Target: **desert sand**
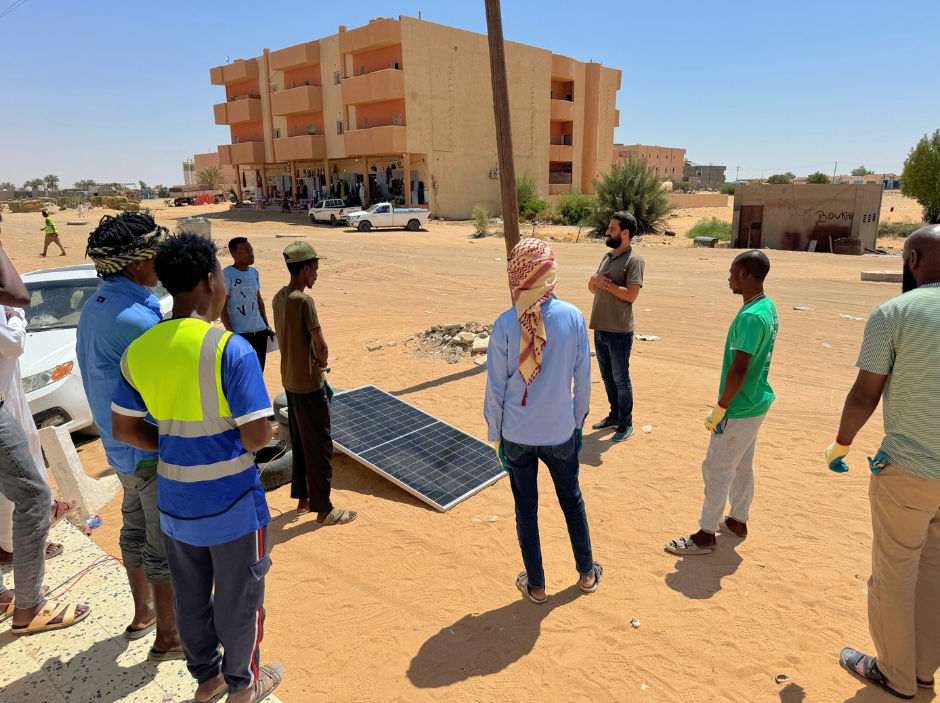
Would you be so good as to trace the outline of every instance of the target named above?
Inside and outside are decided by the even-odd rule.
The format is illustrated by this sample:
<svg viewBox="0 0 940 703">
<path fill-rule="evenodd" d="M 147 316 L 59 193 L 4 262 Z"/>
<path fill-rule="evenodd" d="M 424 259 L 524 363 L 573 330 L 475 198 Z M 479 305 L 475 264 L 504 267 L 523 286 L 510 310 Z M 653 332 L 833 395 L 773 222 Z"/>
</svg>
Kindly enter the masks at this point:
<svg viewBox="0 0 940 703">
<path fill-rule="evenodd" d="M 509 480 L 504 479 L 442 515 L 346 456 L 334 461 L 334 504 L 359 511 L 359 519 L 348 526 L 321 528 L 310 515 L 296 516 L 287 486 L 267 495 L 274 516 L 269 535 L 274 566 L 267 579 L 264 661 L 283 663 L 287 676 L 278 694 L 284 702 L 333 701 L 716 701 L 880 701 L 884 695 L 853 680 L 837 664 L 840 647 L 872 648 L 867 626 L 866 583 L 871 571 L 867 455 L 876 451 L 882 432 L 880 410 L 857 439 L 847 475 L 829 472 L 821 454 L 834 437 L 845 394 L 853 382 L 864 322 L 840 319 L 840 313 L 866 318 L 874 306 L 901 292 L 897 284 L 860 282 L 861 269 L 900 269 L 900 258 L 767 251 L 773 265 L 766 287 L 781 316 L 770 380 L 778 397 L 759 435 L 756 459 L 757 487 L 747 541 L 720 536 L 720 548 L 710 556 L 681 559 L 663 552 L 664 541 L 696 531 L 702 493 L 700 466 L 709 439 L 701 421 L 716 399 L 725 333 L 741 302 L 726 286 L 733 251 L 693 248 L 682 234 L 703 215 L 731 219 L 731 207 L 679 212 L 669 225 L 680 237 L 648 237 L 636 247 L 646 261 L 646 282 L 636 305 L 637 333 L 661 336 L 660 342 L 636 342 L 632 363 L 636 434 L 625 444 L 611 445 L 608 432 L 585 431 L 581 478 L 595 556 L 606 568 L 597 594 L 581 596 L 561 511 L 544 470 L 541 477 L 541 533 L 550 602 L 540 607 L 523 600 L 513 584 L 522 565 L 516 538 Z M 207 207 L 158 210 L 158 222 L 172 226 L 175 217 L 203 213 L 211 216 L 214 240 L 248 235 L 254 247 L 266 301 L 287 281 L 277 232 L 303 233 L 325 258 L 313 292 L 332 358 L 331 382 L 341 389 L 372 383 L 481 438 L 487 437 L 482 406 L 486 370 L 464 359 L 456 364 L 413 358 L 403 339 L 432 325 L 473 320 L 490 324 L 509 304 L 503 239 L 468 239 L 469 223 L 433 223 L 418 233 L 310 226 L 304 215 Z M 56 214 L 69 256 L 39 259 L 41 215 L 4 215 L 2 241 L 20 271 L 81 262 L 89 227 L 67 227 L 73 211 Z M 586 285 L 606 247 L 582 238 L 580 243 L 550 242 L 559 264 L 557 295 L 589 314 L 592 300 Z M 104 524 L 92 536 L 107 552 L 118 555 L 119 500 L 103 511 Z M 98 441 L 82 440 L 79 453 L 90 475 L 109 472 Z M 606 415 L 606 395 L 594 364 L 589 424 Z M 916 206 L 899 196 L 889 196 L 882 216 L 920 218 Z M 277 354 L 270 356 L 265 376 L 272 399 L 281 390 Z M 370 354 L 363 347 L 379 339 L 399 344 Z M 561 237 L 571 229 L 539 226 L 538 235 Z M 773 682 L 782 672 L 790 683 Z"/>
</svg>

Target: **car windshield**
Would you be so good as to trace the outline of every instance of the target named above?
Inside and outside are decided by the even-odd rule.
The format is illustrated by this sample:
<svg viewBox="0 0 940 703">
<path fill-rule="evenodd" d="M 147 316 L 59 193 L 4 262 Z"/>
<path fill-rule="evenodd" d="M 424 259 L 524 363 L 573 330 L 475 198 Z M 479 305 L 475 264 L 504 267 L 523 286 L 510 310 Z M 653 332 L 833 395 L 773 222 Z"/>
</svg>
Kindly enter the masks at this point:
<svg viewBox="0 0 940 703">
<path fill-rule="evenodd" d="M 26 288 L 31 298 L 30 303 L 25 310 L 27 332 L 35 332 L 54 329 L 68 329 L 77 327 L 83 305 L 98 291 L 102 282 L 100 278 L 65 281 L 50 281 L 27 284 Z M 167 290 L 159 284 L 149 289 L 159 299 L 167 295 Z"/>
<path fill-rule="evenodd" d="M 380 205 L 383 205 L 380 203 L 373 205 L 366 210 L 366 212 L 373 213 L 375 212 Z"/>
</svg>

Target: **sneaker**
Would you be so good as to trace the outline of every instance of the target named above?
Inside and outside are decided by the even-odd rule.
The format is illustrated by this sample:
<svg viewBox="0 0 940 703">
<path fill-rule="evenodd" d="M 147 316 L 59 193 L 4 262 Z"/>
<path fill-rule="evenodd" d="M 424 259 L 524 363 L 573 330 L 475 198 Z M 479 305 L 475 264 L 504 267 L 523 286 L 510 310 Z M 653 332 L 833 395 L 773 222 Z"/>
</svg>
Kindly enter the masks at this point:
<svg viewBox="0 0 940 703">
<path fill-rule="evenodd" d="M 619 427 L 615 433 L 612 437 L 612 441 L 617 442 L 625 441 L 631 437 L 633 433 L 633 429 L 632 424 L 631 426 Z"/>
<path fill-rule="evenodd" d="M 617 422 L 611 416 L 607 416 L 602 420 L 592 425 L 592 429 L 598 430 L 617 426 Z"/>
</svg>

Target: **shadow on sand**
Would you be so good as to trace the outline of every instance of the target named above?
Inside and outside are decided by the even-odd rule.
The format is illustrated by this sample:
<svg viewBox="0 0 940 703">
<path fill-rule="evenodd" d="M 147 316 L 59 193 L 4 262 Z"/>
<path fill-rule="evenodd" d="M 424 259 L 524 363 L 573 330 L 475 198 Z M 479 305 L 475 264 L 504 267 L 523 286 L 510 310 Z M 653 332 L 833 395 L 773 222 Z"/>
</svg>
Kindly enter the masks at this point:
<svg viewBox="0 0 940 703">
<path fill-rule="evenodd" d="M 735 572 L 743 560 L 736 550 L 737 546 L 744 540 L 726 533 L 718 533 L 718 548 L 709 555 L 692 555 L 678 558 L 675 565 L 675 571 L 665 576 L 667 586 L 691 599 L 708 599 L 722 589 L 721 580 Z"/>
</svg>

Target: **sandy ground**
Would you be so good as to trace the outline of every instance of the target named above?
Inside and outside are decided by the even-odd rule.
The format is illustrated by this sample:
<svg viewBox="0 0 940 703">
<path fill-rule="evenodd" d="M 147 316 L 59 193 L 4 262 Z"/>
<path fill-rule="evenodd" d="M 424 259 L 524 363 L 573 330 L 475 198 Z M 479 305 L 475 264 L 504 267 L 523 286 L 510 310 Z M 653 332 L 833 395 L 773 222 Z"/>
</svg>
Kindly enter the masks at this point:
<svg viewBox="0 0 940 703">
<path fill-rule="evenodd" d="M 872 651 L 867 629 L 866 582 L 870 572 L 870 531 L 865 454 L 875 452 L 881 435 L 880 412 L 859 436 L 847 475 L 829 473 L 820 454 L 834 437 L 844 397 L 851 384 L 864 323 L 839 319 L 840 313 L 866 318 L 874 306 L 899 292 L 899 285 L 860 282 L 861 269 L 900 269 L 899 259 L 767 251 L 773 266 L 766 286 L 780 313 L 780 330 L 770 378 L 778 397 L 760 433 L 756 459 L 757 489 L 747 541 L 721 537 L 721 548 L 710 557 L 679 559 L 663 552 L 663 542 L 695 530 L 703 493 L 699 467 L 709 440 L 701 421 L 716 400 L 725 332 L 740 304 L 725 283 L 734 251 L 693 248 L 680 235 L 663 246 L 643 246 L 647 282 L 636 305 L 637 332 L 659 335 L 662 342 L 636 342 L 633 359 L 636 435 L 626 444 L 611 445 L 608 432 L 585 431 L 581 479 L 596 558 L 606 569 L 599 592 L 581 597 L 562 515 L 544 471 L 541 478 L 541 536 L 551 602 L 542 608 L 523 600 L 513 586 L 521 565 L 508 480 L 501 481 L 443 515 L 344 456 L 334 462 L 334 504 L 361 512 L 351 526 L 319 528 L 310 515 L 296 516 L 287 486 L 270 494 L 272 568 L 267 581 L 264 660 L 283 662 L 287 678 L 278 693 L 284 701 L 522 701 L 559 700 L 712 702 L 717 701 L 881 701 L 884 694 L 862 686 L 838 667 L 838 649 L 847 645 Z M 208 207 L 158 212 L 160 222 L 201 211 L 211 213 L 214 238 L 251 237 L 266 301 L 288 280 L 279 252 L 290 240 L 274 238 L 277 232 L 303 233 L 326 259 L 313 293 L 333 358 L 331 379 L 338 388 L 374 384 L 483 439 L 482 401 L 486 371 L 465 360 L 455 364 L 412 358 L 400 342 L 414 332 L 454 321 L 492 322 L 509 304 L 502 239 L 469 240 L 467 223 L 433 224 L 424 232 L 374 231 L 368 234 L 307 223 L 304 216 Z M 57 217 L 70 253 L 64 258 L 39 259 L 40 215 L 4 215 L 2 239 L 20 271 L 79 262 L 88 228 L 67 227 L 62 212 Z M 591 302 L 586 283 L 606 249 L 583 242 L 552 244 L 559 264 L 557 295 L 589 314 Z M 104 524 L 93 536 L 107 552 L 118 553 L 119 505 L 103 510 Z M 99 441 L 79 448 L 88 474 L 107 472 Z M 589 424 L 606 414 L 606 398 L 595 363 Z M 276 354 L 269 359 L 266 381 L 272 397 L 281 390 Z M 672 219 L 679 234 L 706 213 L 695 211 Z M 363 346 L 376 339 L 399 341 L 398 346 L 369 354 Z M 773 682 L 780 672 L 793 680 L 782 687 Z"/>
</svg>

